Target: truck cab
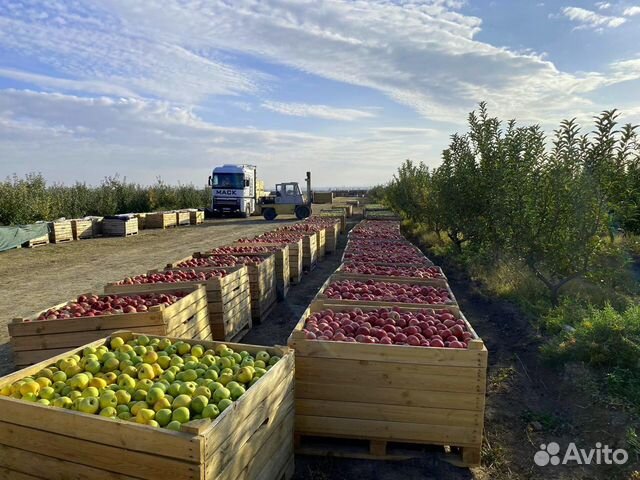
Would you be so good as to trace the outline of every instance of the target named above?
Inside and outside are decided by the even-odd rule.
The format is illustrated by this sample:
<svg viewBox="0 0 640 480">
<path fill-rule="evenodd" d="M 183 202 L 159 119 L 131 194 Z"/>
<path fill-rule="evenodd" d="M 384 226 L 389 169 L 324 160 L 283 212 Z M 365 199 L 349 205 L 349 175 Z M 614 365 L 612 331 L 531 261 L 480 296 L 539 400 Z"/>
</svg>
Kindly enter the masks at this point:
<svg viewBox="0 0 640 480">
<path fill-rule="evenodd" d="M 256 167 L 252 165 L 236 165 L 226 164 L 213 169 L 212 174 L 209 178 L 209 185 L 212 189 L 212 196 L 211 211 L 215 214 L 225 214 L 234 213 L 246 217 L 254 213 L 256 209 L 256 187 L 257 183 L 256 174 Z"/>
</svg>

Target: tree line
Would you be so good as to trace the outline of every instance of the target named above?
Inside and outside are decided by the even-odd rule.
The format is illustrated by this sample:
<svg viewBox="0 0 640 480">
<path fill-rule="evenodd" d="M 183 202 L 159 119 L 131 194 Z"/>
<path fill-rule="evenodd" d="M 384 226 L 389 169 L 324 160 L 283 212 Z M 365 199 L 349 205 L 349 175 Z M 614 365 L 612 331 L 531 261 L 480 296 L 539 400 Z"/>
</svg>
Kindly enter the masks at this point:
<svg viewBox="0 0 640 480">
<path fill-rule="evenodd" d="M 549 140 L 539 125 L 519 126 L 514 120 L 504 123 L 489 114 L 485 103 L 481 103 L 478 109 L 468 115 L 468 133 L 453 135 L 447 149 L 443 152 L 441 165 L 434 169 L 407 159 L 389 184 L 374 191 L 386 204 L 409 220 L 421 223 L 449 242 L 456 253 L 467 252 L 494 262 L 506 257 L 522 262 L 547 289 L 553 304 L 557 306 L 561 288 L 577 278 L 587 278 L 603 256 L 615 249 L 617 235 L 640 233 L 640 146 L 635 125 L 617 125 L 617 110 L 605 111 L 596 117 L 594 130 L 584 134 L 575 119 L 563 121 Z"/>
</svg>

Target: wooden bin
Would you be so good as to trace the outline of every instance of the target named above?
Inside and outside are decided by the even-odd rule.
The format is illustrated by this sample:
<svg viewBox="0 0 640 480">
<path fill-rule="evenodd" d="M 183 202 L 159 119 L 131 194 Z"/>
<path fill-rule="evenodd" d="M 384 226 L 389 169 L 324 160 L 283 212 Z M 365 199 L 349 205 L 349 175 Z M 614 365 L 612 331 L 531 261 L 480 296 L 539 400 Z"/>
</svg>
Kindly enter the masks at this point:
<svg viewBox="0 0 640 480">
<path fill-rule="evenodd" d="M 355 307 L 336 306 L 322 302 L 313 302 L 305 312 L 289 338 L 288 345 L 295 349 L 296 435 L 301 436 L 337 437 L 369 440 L 372 456 L 384 455 L 387 442 L 440 445 L 461 448 L 461 462 L 467 466 L 479 465 L 482 442 L 488 351 L 466 320 L 467 326 L 477 339 L 471 341 L 468 349 L 436 348 L 307 340 L 302 330 L 308 314 L 330 308 L 339 311 L 347 311 Z M 364 311 L 381 307 L 358 306 Z M 457 307 L 448 307 L 451 311 L 461 316 Z"/>
<path fill-rule="evenodd" d="M 318 260 L 323 260 L 326 255 L 326 228 L 322 228 L 316 232 L 317 236 L 317 256 Z"/>
<path fill-rule="evenodd" d="M 92 238 L 93 236 L 93 221 L 89 219 L 72 219 L 71 222 L 72 231 L 73 239 L 76 240 Z"/>
<path fill-rule="evenodd" d="M 92 224 L 92 233 L 93 237 L 101 237 L 103 234 L 103 224 L 104 218 L 102 217 L 93 217 L 91 218 Z"/>
<path fill-rule="evenodd" d="M 345 204 L 333 204 L 332 208 L 334 209 L 338 208 L 343 210 L 345 214 L 346 217 L 349 218 L 353 216 L 353 205 Z"/>
<path fill-rule="evenodd" d="M 191 211 L 189 212 L 190 218 L 190 224 L 195 225 L 204 223 L 204 211 L 200 210 L 196 211 Z"/>
<path fill-rule="evenodd" d="M 330 204 L 333 202 L 333 198 L 334 198 L 333 192 L 314 192 L 313 195 L 313 203 L 318 204 Z"/>
<path fill-rule="evenodd" d="M 233 245 L 242 246 L 270 246 L 281 247 L 288 246 L 289 267 L 290 283 L 295 285 L 301 282 L 303 266 L 303 240 L 301 239 L 294 241 L 289 241 L 286 243 L 272 243 L 250 242 L 238 242 Z"/>
<path fill-rule="evenodd" d="M 73 235 L 71 221 L 67 220 L 62 221 L 55 221 L 49 223 L 49 239 L 51 243 L 60 243 L 74 240 L 73 239 Z"/>
<path fill-rule="evenodd" d="M 177 226 L 177 220 L 175 212 L 155 212 L 153 213 L 147 213 L 145 219 L 145 229 L 150 229 L 159 228 L 163 229 Z"/>
<path fill-rule="evenodd" d="M 302 238 L 303 246 L 302 250 L 303 254 L 303 260 L 302 262 L 304 270 L 310 271 L 314 269 L 317 263 L 318 257 L 318 233 L 305 233 Z"/>
<path fill-rule="evenodd" d="M 21 245 L 24 248 L 34 248 L 40 246 L 48 245 L 49 243 L 49 235 L 47 234 L 40 237 L 33 238 L 25 242 Z"/>
<path fill-rule="evenodd" d="M 248 272 L 245 266 L 223 268 L 228 272 L 226 276 L 221 278 L 213 278 L 204 282 L 180 282 L 169 284 L 164 283 L 128 285 L 120 285 L 113 283 L 107 284 L 104 289 L 106 293 L 126 293 L 130 291 L 138 291 L 151 292 L 171 285 L 177 288 L 186 288 L 200 284 L 204 284 L 207 292 L 207 298 L 209 317 L 209 322 L 213 339 L 223 341 L 235 341 L 240 339 L 252 328 L 251 309 L 251 303 Z M 155 273 L 158 271 L 151 271 L 147 273 Z"/>
<path fill-rule="evenodd" d="M 249 247 L 253 246 L 266 247 L 273 250 L 271 253 L 256 252 L 257 253 L 244 253 L 241 255 L 251 255 L 249 256 L 259 255 L 264 256 L 273 253 L 275 257 L 275 266 L 276 288 L 279 300 L 285 299 L 288 293 L 291 281 L 289 255 L 289 250 L 290 246 L 286 244 L 262 244 L 254 243 L 250 244 L 246 243 L 235 243 L 231 246 L 240 246 Z"/>
<path fill-rule="evenodd" d="M 157 289 L 152 293 L 170 293 L 180 291 L 191 291 L 187 295 L 168 307 L 162 306 L 151 307 L 148 312 L 126 313 L 93 317 L 83 317 L 58 320 L 36 320 L 40 314 L 45 313 L 48 309 L 43 310 L 28 318 L 16 318 L 8 326 L 16 366 L 21 367 L 41 361 L 88 342 L 103 338 L 115 330 L 126 329 L 134 329 L 140 333 L 176 336 L 191 338 L 211 339 L 211 331 L 209 327 L 206 292 L 204 286 L 198 285 L 182 288 L 166 285 L 162 288 Z M 126 293 L 131 295 L 148 292 L 132 290 Z M 72 302 L 64 302 L 51 308 L 60 308 Z"/>
<path fill-rule="evenodd" d="M 329 298 L 323 293 L 329 285 L 335 281 L 342 281 L 349 280 L 363 282 L 372 279 L 368 277 L 364 280 L 350 274 L 333 273 L 325 282 L 319 290 L 315 299 L 346 306 L 364 304 L 372 306 L 386 306 L 409 307 L 432 308 L 436 309 L 447 308 L 458 305 L 453 293 L 448 283 L 435 285 L 430 279 L 398 278 L 390 281 L 389 277 L 382 277 L 373 280 L 382 282 L 404 284 L 429 286 L 446 289 L 453 303 L 447 304 L 407 303 L 383 301 L 351 300 L 337 299 Z"/>
<path fill-rule="evenodd" d="M 192 256 L 184 258 L 176 262 L 171 263 L 166 266 L 165 270 L 193 270 L 197 271 L 218 270 L 234 270 L 236 267 L 218 267 L 212 266 L 190 267 L 179 267 L 180 264 L 193 258 L 236 256 L 260 257 L 264 259 L 260 264 L 246 264 L 247 272 L 249 276 L 252 320 L 259 323 L 266 319 L 273 309 L 277 301 L 276 281 L 275 256 L 273 253 L 266 253 L 253 254 L 249 253 L 229 254 L 213 254 L 204 252 L 195 252 Z"/>
<path fill-rule="evenodd" d="M 448 287 L 448 281 L 446 277 L 442 278 L 423 278 L 417 277 L 397 276 L 375 275 L 370 275 L 343 271 L 345 264 L 343 262 L 333 275 L 337 278 L 343 277 L 354 280 L 358 280 L 364 282 L 370 280 L 388 282 L 399 283 L 417 281 L 421 284 L 430 285 L 440 287 Z M 392 266 L 398 266 L 396 263 Z M 380 265 L 378 264 L 370 264 L 373 265 Z"/>
<path fill-rule="evenodd" d="M 345 234 L 346 230 L 346 212 L 342 209 L 333 209 L 329 210 L 320 210 L 320 217 L 325 217 L 336 218 L 339 222 L 339 233 Z"/>
<path fill-rule="evenodd" d="M 192 224 L 190 219 L 191 217 L 189 211 L 176 211 L 175 214 L 176 218 L 176 222 L 178 226 L 184 226 Z"/>
<path fill-rule="evenodd" d="M 293 382 L 294 368 L 293 353 L 286 348 L 228 344 L 237 351 L 244 350 L 254 354 L 261 350 L 283 357 L 240 398 L 214 420 L 196 420 L 183 424 L 180 432 L 48 406 L 0 395 L 0 477 L 15 480 L 85 479 L 90 480 L 152 480 L 168 478 L 174 480 L 250 480 L 265 479 L 288 480 L 293 476 L 294 466 L 293 444 L 294 402 Z M 110 339 L 103 339 L 72 350 L 0 379 L 0 387 L 34 374 L 59 360 L 88 347 L 99 347 Z M 217 344 L 213 342 L 186 339 L 186 343 L 197 344 L 213 349 Z M 119 335 L 127 341 L 138 334 L 118 331 Z"/>
<path fill-rule="evenodd" d="M 138 234 L 138 218 L 119 218 L 104 218 L 102 221 L 102 232 L 103 236 L 124 236 L 124 237 Z"/>
<path fill-rule="evenodd" d="M 143 229 L 147 228 L 145 224 L 146 217 L 147 213 L 137 213 L 133 216 L 138 219 L 138 225 L 139 229 Z"/>
</svg>

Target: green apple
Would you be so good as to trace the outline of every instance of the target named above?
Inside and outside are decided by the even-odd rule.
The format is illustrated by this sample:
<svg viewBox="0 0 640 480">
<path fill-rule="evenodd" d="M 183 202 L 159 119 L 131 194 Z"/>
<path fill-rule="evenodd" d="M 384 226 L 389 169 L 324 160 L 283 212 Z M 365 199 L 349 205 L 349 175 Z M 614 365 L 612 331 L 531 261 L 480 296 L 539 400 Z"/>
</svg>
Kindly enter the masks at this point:
<svg viewBox="0 0 640 480">
<path fill-rule="evenodd" d="M 234 377 L 233 373 L 228 373 L 224 372 L 226 373 L 222 373 L 218 379 L 218 382 L 224 385 L 225 385 L 232 381 Z"/>
<path fill-rule="evenodd" d="M 174 367 L 180 367 L 184 364 L 184 360 L 180 357 L 178 356 L 174 356 L 172 357 L 171 358 L 170 365 Z"/>
<path fill-rule="evenodd" d="M 39 395 L 41 399 L 51 400 L 55 397 L 56 393 L 57 393 L 53 387 L 47 386 L 49 387 L 42 388 Z"/>
<path fill-rule="evenodd" d="M 136 355 L 132 355 L 130 358 L 134 366 L 136 366 L 142 363 L 142 359 L 140 356 Z"/>
<path fill-rule="evenodd" d="M 88 385 L 90 380 L 88 376 L 84 373 L 79 373 L 68 379 L 68 385 L 77 390 L 84 390 Z"/>
<path fill-rule="evenodd" d="M 191 410 L 198 414 L 201 413 L 208 403 L 208 399 L 205 395 L 200 395 L 193 398 L 190 405 Z"/>
<path fill-rule="evenodd" d="M 115 396 L 117 400 L 118 405 L 124 405 L 128 404 L 131 400 L 131 394 L 125 390 L 119 390 L 115 392 Z"/>
<path fill-rule="evenodd" d="M 146 402 L 142 401 L 137 401 L 130 409 L 130 411 L 132 415 L 137 416 L 138 412 L 143 409 L 149 409 L 149 405 Z"/>
<path fill-rule="evenodd" d="M 233 404 L 233 402 L 232 400 L 227 398 L 228 399 L 223 399 L 219 401 L 217 405 L 219 409 L 220 412 L 222 412 Z"/>
<path fill-rule="evenodd" d="M 99 401 L 97 397 L 88 397 L 80 399 L 78 406 L 78 411 L 85 413 L 93 414 L 97 413 L 100 407 Z"/>
<path fill-rule="evenodd" d="M 68 379 L 67 378 L 66 374 L 62 371 L 58 371 L 52 374 L 52 380 L 55 384 L 55 382 L 64 382 Z"/>
<path fill-rule="evenodd" d="M 131 413 L 127 411 L 128 412 L 124 412 L 118 413 L 117 418 L 121 419 L 126 421 L 131 419 L 132 417 Z"/>
<path fill-rule="evenodd" d="M 118 404 L 118 399 L 115 392 L 111 390 L 106 390 L 99 396 L 100 408 L 103 409 L 111 407 L 115 408 Z"/>
<path fill-rule="evenodd" d="M 158 356 L 157 362 L 160 366 L 161 368 L 166 370 L 170 365 L 171 359 L 167 354 Z"/>
<path fill-rule="evenodd" d="M 115 418 L 118 414 L 117 410 L 113 407 L 112 406 L 108 406 L 103 408 L 102 408 L 99 413 L 100 417 L 101 416 L 112 418 Z"/>
<path fill-rule="evenodd" d="M 236 375 L 236 380 L 241 383 L 247 383 L 251 381 L 253 377 L 254 372 L 253 367 L 247 366 L 245 366 L 240 369 Z"/>
<path fill-rule="evenodd" d="M 198 377 L 197 373 L 195 370 L 191 369 L 187 369 L 181 372 L 176 375 L 176 379 L 183 382 L 191 382 L 195 381 Z M 186 368 L 186 364 L 185 367 Z"/>
<path fill-rule="evenodd" d="M 175 374 L 170 370 L 165 370 L 160 376 L 161 380 L 166 380 L 169 384 L 173 383 L 175 380 Z"/>
<path fill-rule="evenodd" d="M 44 368 L 38 372 L 36 376 L 38 377 L 42 377 L 47 378 L 50 380 L 52 380 L 53 372 L 51 368 L 47 367 L 45 368 Z"/>
<path fill-rule="evenodd" d="M 233 362 L 232 357 L 226 356 L 228 357 L 220 357 L 216 362 L 216 364 L 220 369 L 229 368 L 233 365 Z"/>
<path fill-rule="evenodd" d="M 239 385 L 236 385 L 229 389 L 231 394 L 231 399 L 236 400 L 240 397 L 245 393 L 245 388 Z"/>
<path fill-rule="evenodd" d="M 137 367 L 134 365 L 129 365 L 131 366 L 126 366 L 122 371 L 123 374 L 126 374 L 132 377 L 137 377 Z"/>
<path fill-rule="evenodd" d="M 155 416 L 155 411 L 151 409 L 145 408 L 138 410 L 137 415 L 136 413 L 138 423 L 140 423 L 147 424 L 149 421 L 154 420 Z"/>
<path fill-rule="evenodd" d="M 254 363 L 254 368 L 259 368 L 263 369 L 266 367 L 266 363 L 264 361 L 260 360 L 256 360 Z"/>
<path fill-rule="evenodd" d="M 125 343 L 125 341 L 120 337 L 112 337 L 110 343 L 110 345 L 112 349 L 116 349 L 124 345 Z"/>
<path fill-rule="evenodd" d="M 147 348 L 144 346 L 140 345 L 136 345 L 134 348 L 134 352 L 136 355 L 137 356 L 141 357 L 147 352 Z"/>
<path fill-rule="evenodd" d="M 165 408 L 157 411 L 156 410 L 155 419 L 161 427 L 165 427 L 166 426 L 170 423 L 172 415 L 172 410 L 169 408 Z"/>
<path fill-rule="evenodd" d="M 169 422 L 166 427 L 168 430 L 179 431 L 181 430 L 181 422 L 177 421 L 178 420 L 174 420 L 170 422 Z"/>
<path fill-rule="evenodd" d="M 248 356 L 249 357 L 244 357 L 240 364 L 241 367 L 252 366 L 254 366 L 254 360 L 252 357 Z"/>
<path fill-rule="evenodd" d="M 123 405 L 118 405 L 116 408 L 117 413 L 119 414 L 125 412 L 129 413 L 130 411 L 129 406 L 127 405 L 121 404 Z"/>
<path fill-rule="evenodd" d="M 177 352 L 180 356 L 185 355 L 190 352 L 191 348 L 191 345 L 185 342 L 179 341 L 180 342 L 176 342 Z"/>
<path fill-rule="evenodd" d="M 193 395 L 198 385 L 192 381 L 188 381 L 181 384 L 179 391 L 180 394 Z"/>
<path fill-rule="evenodd" d="M 117 379 L 117 383 L 121 388 L 126 389 L 131 389 L 135 388 L 136 382 L 136 380 L 126 373 L 123 373 L 119 375 Z"/>
<path fill-rule="evenodd" d="M 147 345 L 150 343 L 150 340 L 148 336 L 144 335 L 139 335 L 136 340 L 138 345 L 146 346 Z"/>
<path fill-rule="evenodd" d="M 51 405 L 51 402 L 49 400 L 45 399 L 39 399 L 35 402 L 42 405 L 49 406 Z"/>
<path fill-rule="evenodd" d="M 118 369 L 120 363 L 118 359 L 114 357 L 110 357 L 103 361 L 102 370 L 104 372 L 109 372 L 114 371 Z M 103 358 L 104 360 L 104 355 Z"/>
<path fill-rule="evenodd" d="M 152 387 L 153 388 L 158 388 L 162 390 L 164 394 L 165 393 L 166 393 L 168 388 L 170 384 L 171 383 L 161 379 L 153 384 Z"/>
<path fill-rule="evenodd" d="M 202 345 L 196 344 L 191 347 L 191 354 L 197 358 L 201 358 L 204 354 L 205 349 Z"/>
<path fill-rule="evenodd" d="M 258 351 L 255 356 L 256 361 L 261 361 L 265 363 L 265 364 L 269 362 L 270 356 L 270 354 L 268 352 L 264 351 Z"/>
<path fill-rule="evenodd" d="M 157 362 L 158 358 L 158 354 L 155 351 L 151 350 L 147 350 L 142 357 L 143 362 L 148 364 L 152 364 Z"/>
<path fill-rule="evenodd" d="M 152 405 L 164 397 L 165 393 L 163 389 L 156 387 L 152 387 L 148 392 L 146 398 L 146 402 L 150 405 Z"/>
<path fill-rule="evenodd" d="M 153 404 L 153 408 L 156 412 L 162 409 L 171 408 L 171 406 L 173 399 L 170 400 L 170 399 L 165 396 Z"/>
<path fill-rule="evenodd" d="M 132 399 L 136 401 L 143 401 L 145 400 L 147 395 L 147 391 L 142 389 L 137 389 L 139 390 L 135 390 L 132 396 Z"/>
<path fill-rule="evenodd" d="M 222 387 L 217 389 L 216 389 L 213 394 L 213 400 L 217 403 L 222 400 L 225 399 L 229 399 L 231 396 L 231 392 L 226 388 Z"/>
<path fill-rule="evenodd" d="M 210 367 L 215 364 L 215 358 L 213 355 L 207 354 L 200 359 L 201 363 L 207 366 L 208 367 Z"/>
<path fill-rule="evenodd" d="M 268 362 L 268 365 L 271 366 L 275 365 L 281 358 L 281 357 L 275 355 L 271 357 Z"/>
<path fill-rule="evenodd" d="M 144 390 L 148 392 L 152 387 L 153 387 L 154 383 L 151 379 L 142 379 L 137 382 L 135 388 L 137 390 Z"/>
<path fill-rule="evenodd" d="M 191 403 L 192 400 L 190 396 L 185 394 L 181 394 L 176 397 L 172 403 L 172 408 L 177 409 L 175 408 L 184 407 L 189 407 Z"/>
<path fill-rule="evenodd" d="M 86 362 L 84 369 L 94 374 L 99 373 L 101 369 L 101 365 L 97 358 L 96 359 L 92 359 Z"/>
<path fill-rule="evenodd" d="M 189 421 L 190 419 L 190 412 L 188 408 L 186 407 L 179 407 L 175 409 L 174 409 L 172 413 L 172 418 L 171 416 L 172 421 L 177 421 L 181 423 L 185 423 Z"/>
<path fill-rule="evenodd" d="M 201 414 L 203 418 L 207 418 L 214 419 L 220 414 L 220 411 L 217 405 L 212 403 L 205 406 Z"/>
<path fill-rule="evenodd" d="M 98 389 L 94 387 L 88 387 L 82 391 L 82 396 L 85 397 L 99 397 L 100 394 Z"/>
<path fill-rule="evenodd" d="M 175 397 L 176 396 L 180 394 L 180 388 L 182 384 L 181 382 L 175 382 L 171 384 L 167 390 L 168 391 L 166 392 Z"/>
<path fill-rule="evenodd" d="M 65 396 L 60 397 L 53 400 L 52 405 L 55 407 L 61 408 L 70 409 L 73 403 L 73 402 L 70 398 Z"/>
<path fill-rule="evenodd" d="M 258 377 L 258 378 L 262 376 L 267 373 L 266 369 L 259 367 L 255 367 L 255 372 L 254 377 Z"/>
<path fill-rule="evenodd" d="M 71 390 L 67 395 L 72 401 L 76 401 L 75 400 L 82 397 L 82 393 L 81 392 L 76 390 Z"/>
<path fill-rule="evenodd" d="M 52 384 L 52 388 L 53 388 L 55 393 L 62 394 L 63 390 L 68 386 L 62 381 L 57 381 Z"/>
<path fill-rule="evenodd" d="M 218 388 L 224 388 L 224 385 L 220 384 L 222 383 L 211 381 L 207 382 L 206 381 L 205 385 L 211 392 L 215 392 Z"/>
<path fill-rule="evenodd" d="M 107 381 L 105 378 L 95 377 L 89 381 L 89 387 L 93 387 L 99 390 L 104 389 L 107 387 Z"/>
<path fill-rule="evenodd" d="M 170 340 L 166 338 L 163 338 L 159 340 L 158 345 L 157 345 L 159 350 L 165 350 L 172 345 L 171 340 Z"/>
<path fill-rule="evenodd" d="M 230 348 L 226 347 L 226 348 L 221 350 L 218 354 L 221 357 L 230 357 L 233 355 L 234 351 Z"/>
<path fill-rule="evenodd" d="M 141 363 L 143 364 L 138 365 L 138 372 L 137 377 L 140 379 L 147 379 L 152 380 L 156 375 L 151 365 L 146 363 Z"/>
<path fill-rule="evenodd" d="M 202 395 L 210 399 L 212 394 L 210 389 L 207 387 L 203 385 L 197 387 L 193 394 L 193 396 L 197 396 Z"/>
</svg>

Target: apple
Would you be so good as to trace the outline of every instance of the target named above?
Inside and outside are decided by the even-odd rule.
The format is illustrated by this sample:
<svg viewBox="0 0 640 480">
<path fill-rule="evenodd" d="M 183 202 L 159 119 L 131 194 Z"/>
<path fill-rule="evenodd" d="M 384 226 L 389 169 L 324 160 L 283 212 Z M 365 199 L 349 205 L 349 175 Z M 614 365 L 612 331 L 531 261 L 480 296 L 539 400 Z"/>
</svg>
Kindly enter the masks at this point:
<svg viewBox="0 0 640 480">
<path fill-rule="evenodd" d="M 93 414 L 97 413 L 100 407 L 100 403 L 98 398 L 94 396 L 79 399 L 78 407 L 78 411 L 85 413 Z"/>
<path fill-rule="evenodd" d="M 175 421 L 181 423 L 185 423 L 189 421 L 190 417 L 190 411 L 187 407 L 181 406 L 173 410 L 171 418 L 172 422 Z"/>
</svg>

